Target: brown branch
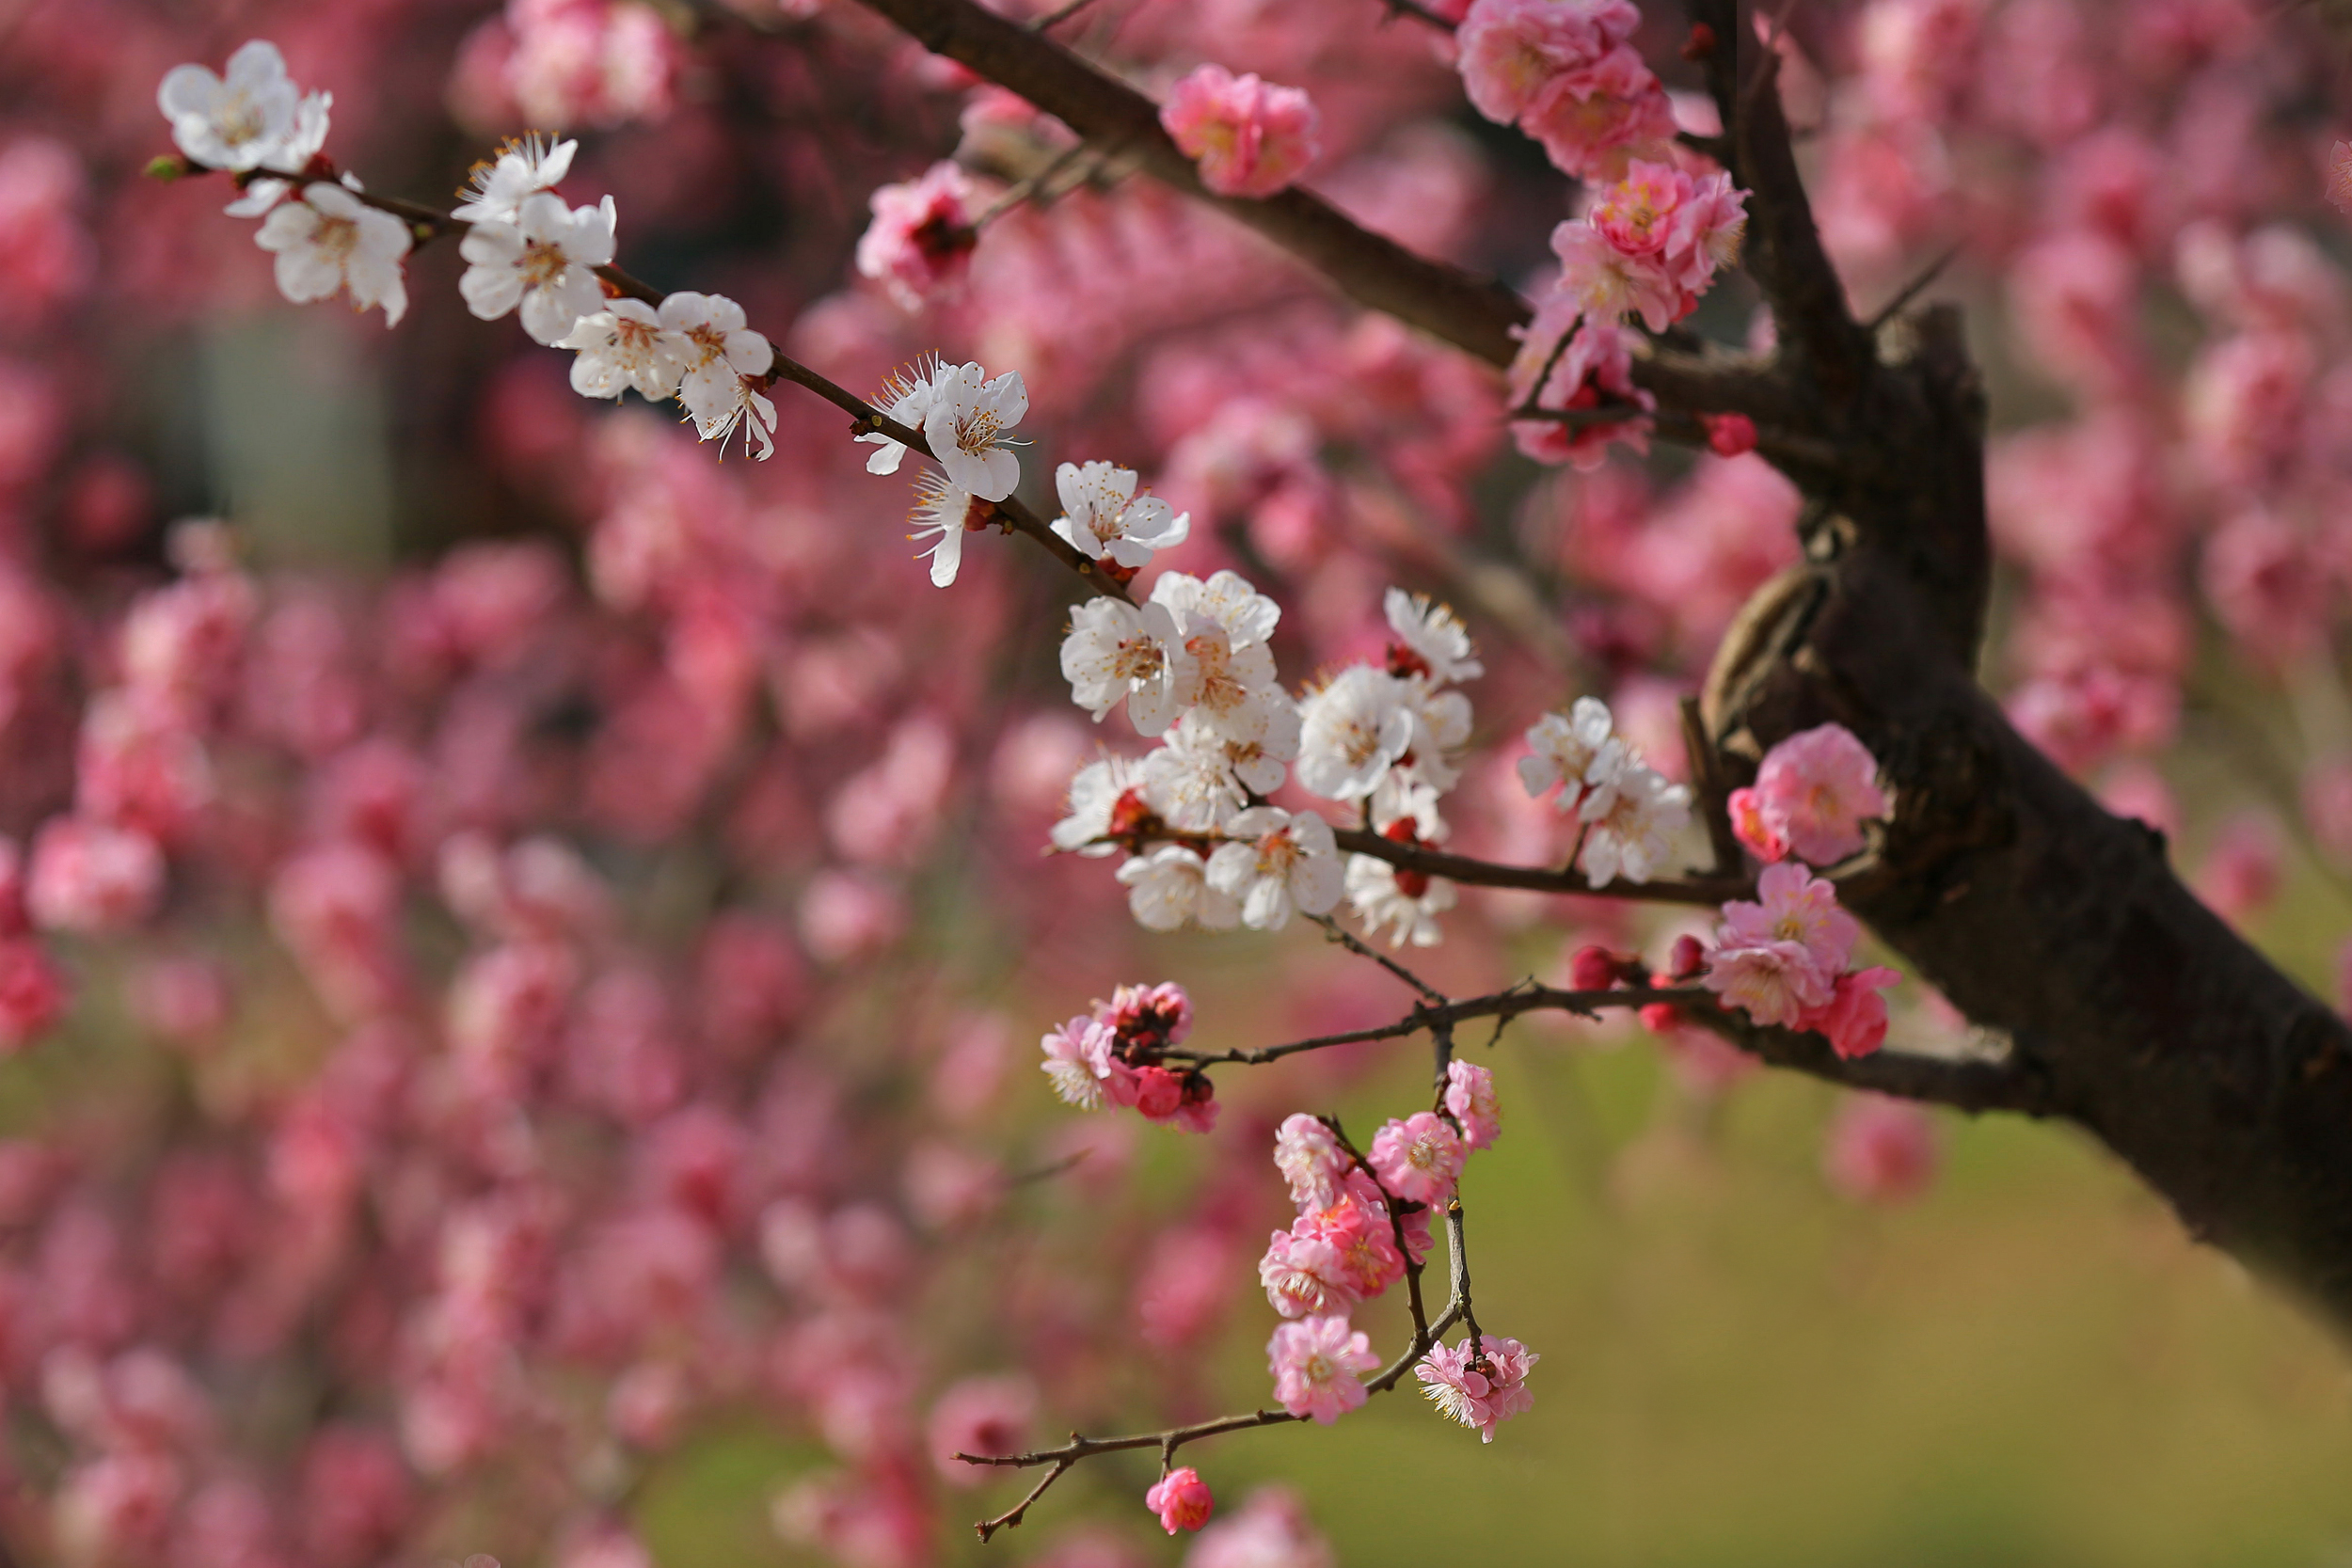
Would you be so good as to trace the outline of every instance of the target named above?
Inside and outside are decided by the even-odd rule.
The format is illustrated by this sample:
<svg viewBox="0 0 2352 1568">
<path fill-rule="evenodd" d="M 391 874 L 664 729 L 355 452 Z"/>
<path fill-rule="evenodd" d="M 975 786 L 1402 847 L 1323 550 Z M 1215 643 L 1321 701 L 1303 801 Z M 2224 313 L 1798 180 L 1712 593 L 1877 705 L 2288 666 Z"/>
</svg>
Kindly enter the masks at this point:
<svg viewBox="0 0 2352 1568">
<path fill-rule="evenodd" d="M 1577 870 L 1515 866 L 1483 861 L 1421 846 L 1406 846 L 1362 829 L 1334 829 L 1334 839 L 1341 849 L 1379 859 L 1400 868 L 1445 878 L 1466 885 L 1517 888 L 1592 897 L 1708 907 L 1754 894 L 1753 881 L 1739 877 L 1683 880 L 1656 880 L 1641 883 L 1613 882 L 1596 888 Z"/>
<path fill-rule="evenodd" d="M 979 1540 L 986 1544 L 998 1529 L 1018 1527 L 1029 1508 L 1040 1499 L 1046 1490 L 1076 1463 L 1076 1457 L 1057 1461 L 1013 1508 L 993 1518 L 978 1522 L 975 1528 Z M 958 1454 L 957 1458 L 969 1459 L 968 1455 Z"/>
<path fill-rule="evenodd" d="M 1343 1045 L 1397 1038 L 1478 1018 L 1508 1019 L 1534 1011 L 1563 1011 L 1592 1018 L 1603 1007 L 1644 1006 L 1658 1003 L 1702 1006 L 1713 1004 L 1713 994 L 1700 988 L 1621 989 L 1580 990 L 1561 990 L 1530 983 L 1493 994 L 1421 1006 L 1394 1023 L 1311 1037 L 1275 1046 L 1207 1052 L 1174 1047 L 1159 1053 L 1165 1057 L 1202 1065 L 1261 1065 L 1302 1053 Z"/>
<path fill-rule="evenodd" d="M 1450 999 L 1392 958 L 1380 953 L 1345 929 L 1331 915 L 1306 915 L 1306 919 L 1325 929 L 1327 939 L 1377 964 L 1420 994 L 1426 1001 L 1443 1006 Z"/>
<path fill-rule="evenodd" d="M 1510 330 L 1530 319 L 1529 308 L 1508 287 L 1415 253 L 1358 225 L 1319 198 L 1296 188 L 1258 199 L 1218 196 L 1202 187 L 1195 165 L 1166 134 L 1152 101 L 1058 44 L 969 0 L 861 0 L 935 53 L 947 56 L 1051 113 L 1109 156 L 1129 158 L 1152 176 L 1223 212 L 1291 253 L 1357 303 L 1384 311 L 1496 366 L 1507 364 L 1517 349 Z"/>
</svg>

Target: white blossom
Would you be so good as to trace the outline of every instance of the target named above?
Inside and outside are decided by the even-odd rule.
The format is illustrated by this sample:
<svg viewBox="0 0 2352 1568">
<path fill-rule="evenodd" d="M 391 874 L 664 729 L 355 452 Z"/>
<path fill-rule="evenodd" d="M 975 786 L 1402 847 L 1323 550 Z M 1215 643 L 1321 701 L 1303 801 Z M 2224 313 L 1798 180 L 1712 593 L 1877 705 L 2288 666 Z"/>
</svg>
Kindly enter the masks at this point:
<svg viewBox="0 0 2352 1568">
<path fill-rule="evenodd" d="M 1190 923 L 1211 930 L 1231 930 L 1242 917 L 1235 898 L 1210 883 L 1202 859 L 1194 849 L 1179 845 L 1166 845 L 1124 862 L 1117 873 L 1117 879 L 1129 890 L 1130 911 L 1143 927 L 1159 932 L 1174 931 Z"/>
<path fill-rule="evenodd" d="M 286 202 L 271 211 L 254 237 L 259 247 L 276 253 L 275 275 L 281 293 L 290 302 L 304 303 L 328 298 L 340 288 L 347 291 L 356 309 L 381 306 L 388 327 L 399 322 L 407 303 L 400 261 L 411 247 L 410 230 L 400 218 L 369 207 L 340 186 L 322 182 L 311 183 L 301 199 Z"/>
<path fill-rule="evenodd" d="M 305 96 L 297 106 L 293 131 L 271 155 L 272 167 L 298 175 L 324 148 L 329 126 L 332 94 L 316 92 Z M 294 187 L 294 181 L 256 176 L 248 179 L 242 194 L 222 210 L 227 215 L 256 218 L 269 213 Z M 347 173 L 342 177 L 344 184 L 354 190 L 359 189 L 358 180 Z"/>
<path fill-rule="evenodd" d="M 951 479 L 983 499 L 1002 501 L 1019 482 L 1019 461 L 1008 448 L 1006 433 L 1025 417 L 1028 403 L 1025 383 L 1018 372 L 1007 372 L 990 380 L 978 363 L 966 363 L 942 374 L 934 383 L 921 426 L 933 455 Z"/>
<path fill-rule="evenodd" d="M 1247 805 L 1247 792 L 1237 775 L 1225 738 L 1211 728 L 1195 710 L 1188 710 L 1168 733 L 1161 746 L 1146 756 L 1141 767 L 1146 800 L 1152 811 L 1171 826 L 1187 832 L 1215 832 Z"/>
<path fill-rule="evenodd" d="M 171 125 L 175 144 L 193 162 L 208 167 L 241 172 L 256 168 L 281 153 L 295 133 L 301 101 L 298 87 L 287 75 L 282 56 L 273 43 L 258 40 L 246 42 L 230 56 L 224 76 L 216 76 L 202 65 L 182 64 L 167 73 L 158 87 L 157 105 Z"/>
<path fill-rule="evenodd" d="M 1467 628 L 1450 607 L 1435 604 L 1424 595 L 1409 594 L 1400 587 L 1389 588 L 1383 604 L 1387 620 L 1399 640 L 1426 669 L 1431 680 L 1440 686 L 1483 675 L 1483 664 L 1476 658 Z"/>
<path fill-rule="evenodd" d="M 653 308 L 631 298 L 614 298 L 601 310 L 582 318 L 555 346 L 579 351 L 570 373 L 571 387 L 582 396 L 617 398 L 630 387 L 650 402 L 660 402 L 675 394 L 682 373 L 687 346 L 682 336 L 663 329 Z"/>
<path fill-rule="evenodd" d="M 742 377 L 766 374 L 774 357 L 766 336 L 749 328 L 742 307 L 724 296 L 680 291 L 663 298 L 657 316 L 663 330 L 677 335 L 681 347 L 683 368 L 677 396 L 708 438 L 712 423 L 723 420 L 742 404 Z"/>
<path fill-rule="evenodd" d="M 1064 513 L 1052 523 L 1052 531 L 1090 560 L 1109 558 L 1120 567 L 1140 568 L 1149 562 L 1154 551 L 1182 544 L 1189 535 L 1189 514 L 1173 514 L 1166 500 L 1148 495 L 1135 496 L 1138 473 L 1105 462 L 1089 462 L 1082 466 L 1063 463 L 1056 470 L 1057 489 Z"/>
<path fill-rule="evenodd" d="M 1346 667 L 1300 701 L 1301 733 L 1296 770 L 1300 785 L 1319 796 L 1339 801 L 1367 798 L 1413 744 L 1416 719 L 1404 701 L 1403 683 L 1384 671 L 1364 663 Z"/>
<path fill-rule="evenodd" d="M 594 268 L 609 263 L 614 255 L 615 209 L 609 195 L 598 206 L 567 209 L 558 197 L 541 191 L 523 199 L 516 222 L 487 221 L 476 224 L 461 241 L 460 254 L 470 265 L 460 280 L 460 292 L 472 314 L 483 320 L 498 319 L 520 307 L 522 325 L 533 341 L 552 346 L 567 336 L 581 318 L 603 309 L 606 299 Z"/>
<path fill-rule="evenodd" d="M 1400 703 L 1413 719 L 1412 767 L 1417 776 L 1441 794 L 1449 791 L 1459 782 L 1460 770 L 1454 754 L 1468 741 L 1473 714 L 1468 697 L 1457 691 L 1437 689 L 1427 677 L 1417 675 L 1399 680 Z"/>
<path fill-rule="evenodd" d="M 892 373 L 885 381 L 882 397 L 872 405 L 898 424 L 912 430 L 921 430 L 937 385 L 954 372 L 956 368 L 945 366 L 935 354 Z M 880 432 L 870 432 L 854 436 L 856 442 L 875 444 L 878 450 L 867 458 L 867 472 L 880 475 L 895 474 L 909 448 Z"/>
<path fill-rule="evenodd" d="M 1435 786 L 1419 777 L 1418 765 L 1400 764 L 1391 768 L 1365 801 L 1374 830 L 1384 832 L 1396 821 L 1413 820 L 1415 836 L 1425 842 L 1441 842 L 1450 832 L 1438 807 L 1440 793 Z"/>
<path fill-rule="evenodd" d="M 476 164 L 470 171 L 468 185 L 460 194 L 465 198 L 452 215 L 467 222 L 517 223 L 523 203 L 534 194 L 554 189 L 567 174 L 578 148 L 577 140 L 564 140 L 548 146 L 535 133 L 502 142 L 490 161 Z"/>
<path fill-rule="evenodd" d="M 1187 574 L 1168 572 L 1157 578 L 1151 597 L 1179 614 L 1181 624 L 1188 617 L 1201 618 L 1222 626 L 1235 648 L 1268 642 L 1279 620 L 1280 609 L 1270 597 L 1257 593 L 1248 581 L 1231 570 L 1221 570 L 1204 581 Z"/>
<path fill-rule="evenodd" d="M 1172 615 L 1164 605 L 1154 602 L 1139 607 L 1100 595 L 1073 610 L 1071 629 L 1060 649 L 1060 670 L 1072 684 L 1073 701 L 1099 721 L 1123 698 L 1127 701 L 1129 717 L 1139 734 L 1154 737 L 1164 733 L 1184 706 L 1195 674 L 1190 655 L 1184 650 Z"/>
<path fill-rule="evenodd" d="M 1638 754 L 1613 738 L 1587 770 L 1587 790 L 1578 815 L 1587 826 L 1579 863 L 1594 887 L 1604 886 L 1619 875 L 1631 883 L 1646 882 L 1653 877 L 1690 819 L 1691 791 L 1645 766 Z"/>
<path fill-rule="evenodd" d="M 1242 922 L 1252 929 L 1278 930 L 1287 924 L 1294 910 L 1311 915 L 1326 914 L 1338 903 L 1345 876 L 1339 862 L 1331 828 L 1314 812 L 1294 814 L 1264 805 L 1239 813 L 1225 828 L 1229 842 L 1219 845 L 1208 862 L 1209 885 L 1242 901 Z"/>
<path fill-rule="evenodd" d="M 1235 775 L 1247 788 L 1261 795 L 1271 794 L 1284 784 L 1290 763 L 1299 755 L 1302 721 L 1296 705 L 1276 688 L 1267 694 L 1264 732 L 1252 740 L 1226 739 L 1226 751 Z"/>
<path fill-rule="evenodd" d="M 1525 732 L 1532 754 L 1518 760 L 1517 768 L 1528 795 L 1537 798 L 1549 788 L 1565 783 L 1567 787 L 1556 802 L 1563 813 L 1577 809 L 1582 793 L 1584 775 L 1610 738 L 1614 722 L 1608 707 L 1597 699 L 1583 696 L 1574 704 L 1570 715 L 1546 714 Z"/>
<path fill-rule="evenodd" d="M 1396 867 L 1373 856 L 1352 856 L 1347 865 L 1345 884 L 1349 904 L 1369 931 L 1376 936 L 1383 926 L 1391 926 L 1391 945 L 1434 946 L 1443 939 L 1436 916 L 1455 906 L 1455 886 L 1445 879 L 1410 874 L 1401 879 Z"/>
<path fill-rule="evenodd" d="M 915 541 L 937 535 L 929 548 L 918 552 L 917 559 L 930 558 L 931 582 L 941 588 L 952 585 L 958 574 L 965 533 L 985 529 L 993 518 L 993 508 L 950 479 L 933 471 L 926 471 L 915 480 L 916 507 L 910 520 L 917 526 L 909 538 Z"/>
<path fill-rule="evenodd" d="M 1067 815 L 1050 829 L 1050 840 L 1057 848 L 1092 858 L 1111 854 L 1117 846 L 1104 841 L 1112 832 L 1123 800 L 1132 794 L 1140 802 L 1143 789 L 1142 767 L 1135 759 L 1106 754 L 1081 767 L 1071 782 L 1067 799 Z"/>
<path fill-rule="evenodd" d="M 721 443 L 723 456 L 725 444 L 739 426 L 745 434 L 747 452 L 756 443 L 756 457 L 763 462 L 773 455 L 777 414 L 772 402 L 750 380 L 739 377 L 734 384 L 730 402 L 707 416 L 696 419 L 699 438 L 707 442 L 715 440 Z"/>
</svg>

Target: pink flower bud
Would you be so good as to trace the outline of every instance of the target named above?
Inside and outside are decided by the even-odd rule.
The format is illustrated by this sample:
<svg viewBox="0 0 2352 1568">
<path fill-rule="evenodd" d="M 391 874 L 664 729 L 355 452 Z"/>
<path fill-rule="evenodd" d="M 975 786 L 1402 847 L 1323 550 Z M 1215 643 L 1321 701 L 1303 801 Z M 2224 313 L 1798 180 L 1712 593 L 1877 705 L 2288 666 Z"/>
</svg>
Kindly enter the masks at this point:
<svg viewBox="0 0 2352 1568">
<path fill-rule="evenodd" d="M 1604 990 L 1615 988 L 1621 972 L 1620 957 L 1600 945 L 1587 945 L 1577 950 L 1570 961 L 1569 976 L 1572 989 L 1582 990 Z"/>
<path fill-rule="evenodd" d="M 1215 1508 L 1210 1490 L 1194 1467 L 1184 1466 L 1168 1471 L 1160 1481 L 1146 1491 L 1146 1506 L 1156 1513 L 1165 1530 L 1172 1536 L 1180 1530 L 1196 1530 L 1208 1521 Z"/>
</svg>

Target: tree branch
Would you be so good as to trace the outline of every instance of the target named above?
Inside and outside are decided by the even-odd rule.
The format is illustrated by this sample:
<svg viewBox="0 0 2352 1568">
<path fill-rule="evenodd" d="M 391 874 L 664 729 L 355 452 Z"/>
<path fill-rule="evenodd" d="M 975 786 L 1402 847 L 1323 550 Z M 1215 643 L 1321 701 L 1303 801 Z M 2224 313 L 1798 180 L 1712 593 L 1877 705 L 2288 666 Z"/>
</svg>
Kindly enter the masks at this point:
<svg viewBox="0 0 2352 1568">
<path fill-rule="evenodd" d="M 1335 842 L 1343 850 L 1381 860 L 1400 868 L 1450 879 L 1461 884 L 1510 888 L 1600 898 L 1711 907 L 1754 893 L 1753 879 L 1736 877 L 1683 880 L 1655 880 L 1639 883 L 1612 882 L 1597 888 L 1578 870 L 1516 866 L 1482 861 L 1418 845 L 1404 845 L 1364 829 L 1334 828 Z"/>
</svg>

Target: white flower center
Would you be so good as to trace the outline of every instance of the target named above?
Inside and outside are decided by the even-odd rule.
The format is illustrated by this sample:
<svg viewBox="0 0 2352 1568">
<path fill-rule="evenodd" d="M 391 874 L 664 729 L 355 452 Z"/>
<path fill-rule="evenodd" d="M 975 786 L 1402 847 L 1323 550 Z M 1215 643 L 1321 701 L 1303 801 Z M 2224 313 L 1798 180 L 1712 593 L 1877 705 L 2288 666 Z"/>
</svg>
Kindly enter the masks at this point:
<svg viewBox="0 0 2352 1568">
<path fill-rule="evenodd" d="M 1165 654 L 1156 641 L 1146 635 L 1119 642 L 1113 664 L 1114 673 L 1121 678 L 1137 683 L 1151 679 L 1160 673 L 1165 664 Z"/>
<path fill-rule="evenodd" d="M 358 246 L 359 235 L 358 223 L 350 218 L 324 215 L 310 240 L 313 248 L 341 264 L 345 263 Z"/>
<path fill-rule="evenodd" d="M 1300 849 L 1288 829 L 1284 828 L 1264 835 L 1258 842 L 1257 870 L 1262 878 L 1286 876 L 1291 868 L 1301 857 Z"/>
<path fill-rule="evenodd" d="M 261 135 L 266 128 L 264 117 L 243 87 L 230 91 L 221 104 L 216 117 L 216 126 L 223 139 L 232 145 L 242 145 Z"/>
</svg>

